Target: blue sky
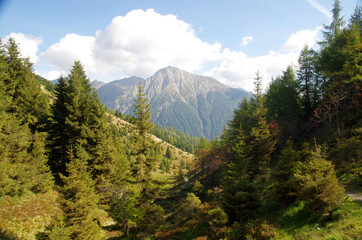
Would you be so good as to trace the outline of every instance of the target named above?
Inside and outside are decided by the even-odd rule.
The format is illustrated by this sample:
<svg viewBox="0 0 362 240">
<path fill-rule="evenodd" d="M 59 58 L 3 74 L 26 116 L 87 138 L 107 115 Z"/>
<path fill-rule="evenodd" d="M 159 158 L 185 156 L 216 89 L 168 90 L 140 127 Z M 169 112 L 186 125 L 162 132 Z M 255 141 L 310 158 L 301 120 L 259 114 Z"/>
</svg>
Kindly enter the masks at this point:
<svg viewBox="0 0 362 240">
<path fill-rule="evenodd" d="M 81 60 L 90 78 L 105 81 L 109 81 L 132 75 L 147 77 L 159 69 L 171 65 L 193 73 L 211 76 L 230 86 L 252 90 L 255 73 L 258 69 L 262 73 L 265 87 L 272 78 L 282 73 L 290 63 L 297 67 L 297 59 L 301 49 L 306 43 L 312 47 L 318 47 L 315 43 L 320 36 L 321 25 L 330 23 L 333 0 L 227 0 L 223 1 L 207 0 L 106 0 L 102 1 L 88 0 L 64 0 L 60 1 L 50 0 L 0 0 L 0 36 L 5 39 L 11 36 L 17 41 L 24 56 L 29 56 L 34 65 L 34 71 L 49 79 L 57 78 L 60 74 L 66 75 L 74 60 Z M 342 12 L 347 22 L 357 3 L 361 4 L 361 0 L 341 0 Z"/>
</svg>

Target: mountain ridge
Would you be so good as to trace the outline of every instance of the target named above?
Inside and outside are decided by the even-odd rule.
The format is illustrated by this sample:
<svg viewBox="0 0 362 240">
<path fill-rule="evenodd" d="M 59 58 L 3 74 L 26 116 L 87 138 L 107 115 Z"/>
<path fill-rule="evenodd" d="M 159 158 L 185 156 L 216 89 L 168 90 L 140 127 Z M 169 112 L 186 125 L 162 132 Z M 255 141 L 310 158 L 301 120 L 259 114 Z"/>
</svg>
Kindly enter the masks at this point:
<svg viewBox="0 0 362 240">
<path fill-rule="evenodd" d="M 114 81 L 104 84 L 98 89 L 98 93 L 101 100 L 107 107 L 114 110 L 118 110 L 125 114 L 133 114 L 132 104 L 137 93 L 138 83 L 141 82 L 144 88 L 145 93 L 151 104 L 151 109 L 153 114 L 152 119 L 154 122 L 163 126 L 171 126 L 181 131 L 191 135 L 199 137 L 204 136 L 209 139 L 213 138 L 220 135 L 226 123 L 232 116 L 233 111 L 244 97 L 251 97 L 248 92 L 229 87 L 213 78 L 205 76 L 193 74 L 179 69 L 175 67 L 170 66 L 159 70 L 153 75 L 146 79 L 135 76 Z"/>
</svg>

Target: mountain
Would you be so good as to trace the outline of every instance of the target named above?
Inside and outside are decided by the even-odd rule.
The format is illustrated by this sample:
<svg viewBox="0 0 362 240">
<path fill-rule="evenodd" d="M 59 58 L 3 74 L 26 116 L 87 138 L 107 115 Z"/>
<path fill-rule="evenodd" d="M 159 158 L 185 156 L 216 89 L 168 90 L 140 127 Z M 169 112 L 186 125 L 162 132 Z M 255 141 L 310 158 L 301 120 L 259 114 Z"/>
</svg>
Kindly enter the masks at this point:
<svg viewBox="0 0 362 240">
<path fill-rule="evenodd" d="M 93 88 L 98 89 L 103 85 L 106 83 L 103 82 L 98 80 L 94 80 L 90 82 L 92 83 L 91 84 Z"/>
<path fill-rule="evenodd" d="M 133 111 L 132 105 L 137 92 L 138 83 L 142 82 L 147 97 L 152 104 L 151 107 L 153 115 L 152 119 L 154 122 L 163 126 L 171 126 L 181 131 L 191 135 L 199 137 L 203 135 L 209 139 L 213 138 L 221 134 L 226 123 L 232 117 L 233 111 L 244 97 L 250 97 L 250 94 L 244 90 L 235 89 L 227 86 L 210 77 L 203 76 L 192 74 L 174 67 L 168 67 L 158 71 L 152 76 L 146 79 L 135 77 L 118 80 L 105 84 L 98 89 L 98 93 L 101 100 L 108 108 L 117 109 L 123 113 L 132 115 Z"/>
</svg>

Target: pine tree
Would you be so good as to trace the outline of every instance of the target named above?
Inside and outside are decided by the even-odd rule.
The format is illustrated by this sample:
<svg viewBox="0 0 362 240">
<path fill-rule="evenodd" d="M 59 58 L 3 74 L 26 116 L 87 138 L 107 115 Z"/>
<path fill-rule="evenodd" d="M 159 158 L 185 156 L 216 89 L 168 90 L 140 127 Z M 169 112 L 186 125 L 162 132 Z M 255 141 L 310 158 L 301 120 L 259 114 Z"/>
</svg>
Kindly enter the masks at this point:
<svg viewBox="0 0 362 240">
<path fill-rule="evenodd" d="M 362 6 L 360 6 L 357 4 L 354 10 L 354 12 L 350 18 L 349 25 L 350 30 L 354 24 L 355 25 L 356 25 L 360 32 L 362 31 Z"/>
<path fill-rule="evenodd" d="M 328 46 L 335 37 L 341 33 L 343 28 L 344 22 L 343 17 L 341 17 L 341 13 L 342 9 L 340 2 L 340 0 L 335 0 L 333 5 L 332 14 L 332 21 L 330 25 L 328 26 L 324 25 L 324 29 L 326 29 L 322 31 L 324 35 L 324 39 L 325 39 L 322 43 L 322 45 L 324 45 Z"/>
<path fill-rule="evenodd" d="M 95 239 L 93 240 L 106 239 L 105 234 L 98 224 L 96 220 L 100 210 L 98 208 L 99 198 L 95 190 L 95 184 L 91 177 L 87 167 L 87 163 L 89 160 L 89 155 L 80 144 L 76 144 L 74 150 L 70 147 L 69 156 L 70 161 L 67 165 L 66 171 L 68 176 L 61 176 L 64 183 L 62 190 L 62 197 L 61 202 L 64 213 L 64 220 L 71 239 Z"/>
<path fill-rule="evenodd" d="M 27 119 L 31 119 L 38 120 L 39 115 L 29 109 L 29 104 L 34 104 L 35 109 L 39 108 L 37 99 L 32 99 L 28 96 L 20 101 L 20 94 L 16 95 L 24 86 L 28 86 L 30 92 L 37 89 L 38 85 L 27 78 L 21 71 L 30 71 L 24 64 L 24 60 L 20 58 L 17 46 L 13 40 L 11 39 L 5 49 L 0 41 L 0 167 L 2 170 L 0 174 L 0 195 L 11 195 L 9 196 L 21 195 L 27 191 L 31 191 L 35 193 L 44 192 L 50 189 L 53 185 L 52 177 L 46 164 L 47 158 L 45 154 L 44 142 L 45 138 L 44 133 L 39 132 L 29 128 L 29 124 L 34 127 L 35 126 L 25 120 L 24 116 L 32 116 Z M 20 112 L 21 108 L 25 112 Z"/>
<path fill-rule="evenodd" d="M 66 119 L 69 113 L 65 103 L 69 100 L 67 99 L 68 83 L 65 78 L 61 77 L 55 87 L 55 95 L 56 99 L 51 109 L 52 113 L 52 121 L 50 130 L 50 134 L 52 138 L 49 147 L 51 150 L 49 158 L 49 162 L 53 173 L 57 173 L 64 172 L 66 162 L 68 158 L 67 154 L 69 145 L 69 138 L 70 138 L 66 123 Z"/>
<path fill-rule="evenodd" d="M 149 133 L 153 126 L 153 122 L 151 122 L 151 111 L 150 104 L 147 99 L 142 86 L 140 82 L 138 88 L 138 93 L 135 99 L 135 104 L 133 105 L 135 118 L 134 121 L 135 128 L 133 137 L 134 161 L 131 167 L 133 175 L 137 181 L 140 187 L 140 199 L 146 201 L 150 200 L 154 197 L 155 193 L 151 183 L 152 179 L 151 172 L 154 166 L 155 159 L 150 157 L 150 151 L 153 144 L 151 137 Z"/>
<path fill-rule="evenodd" d="M 166 151 L 165 156 L 166 158 L 172 160 L 173 159 L 173 155 L 171 150 L 169 146 L 168 145 Z"/>
<path fill-rule="evenodd" d="M 120 155 L 116 148 L 115 140 L 111 133 L 110 125 L 108 122 L 104 106 L 101 102 L 96 91 L 92 89 L 90 83 L 80 62 L 76 61 L 70 71 L 69 80 L 61 78 L 55 88 L 56 100 L 52 108 L 52 120 L 53 124 L 51 130 L 52 141 L 50 145 L 51 151 L 50 162 L 54 173 L 58 173 L 65 174 L 65 166 L 69 159 L 67 153 L 72 148 L 81 141 L 84 142 L 83 147 L 90 157 L 88 164 L 92 178 L 96 183 L 96 189 L 100 196 L 100 203 L 103 209 L 107 210 L 114 192 L 117 192 L 116 188 L 122 187 L 121 181 L 125 176 L 127 169 L 125 158 Z"/>
<path fill-rule="evenodd" d="M 307 207 L 311 213 L 327 213 L 339 207 L 342 203 L 344 193 L 344 189 L 339 183 L 335 173 L 333 165 L 321 155 L 321 151 L 319 146 L 315 146 L 313 151 L 304 150 L 305 154 L 301 153 L 301 161 L 296 166 L 295 173 L 292 180 L 295 185 L 297 196 L 299 199 L 307 201 Z"/>
<path fill-rule="evenodd" d="M 300 98 L 298 88 L 294 71 L 292 67 L 289 65 L 285 72 L 283 70 L 283 75 L 278 77 L 271 82 L 265 96 L 265 106 L 267 109 L 266 120 L 275 122 L 281 129 L 281 140 L 296 135 L 295 128 L 296 122 L 300 116 L 301 110 Z"/>
<path fill-rule="evenodd" d="M 33 132 L 39 128 L 43 128 L 49 115 L 49 103 L 44 93 L 42 93 L 40 88 L 37 83 L 32 69 L 32 65 L 28 59 L 21 58 L 19 49 L 15 41 L 11 37 L 6 45 L 7 53 L 5 60 L 8 65 L 8 77 L 5 81 L 5 88 L 8 95 L 12 97 L 12 103 L 9 111 L 13 112 L 24 124 L 28 124 L 32 131 Z"/>
<path fill-rule="evenodd" d="M 221 202 L 225 211 L 228 215 L 231 222 L 239 221 L 245 221 L 253 217 L 257 214 L 260 204 L 259 198 L 254 184 L 249 174 L 250 160 L 247 155 L 247 151 L 244 134 L 240 130 L 233 151 L 233 159 L 227 166 L 222 178 L 221 186 L 223 190 Z"/>
<path fill-rule="evenodd" d="M 288 204 L 293 202 L 296 198 L 296 190 L 292 180 L 294 176 L 296 164 L 300 161 L 300 152 L 294 149 L 292 140 L 288 140 L 284 148 L 281 152 L 279 159 L 275 167 L 275 170 L 273 174 L 274 184 L 274 193 L 276 198 L 280 203 L 284 204 Z"/>
<path fill-rule="evenodd" d="M 318 75 L 315 69 L 315 65 L 316 53 L 306 45 L 301 52 L 298 60 L 299 68 L 297 72 L 298 78 L 299 91 L 303 97 L 303 101 L 304 113 L 307 120 L 312 114 L 314 106 L 315 108 L 316 103 L 320 97 L 319 88 L 320 88 L 318 79 Z"/>
</svg>

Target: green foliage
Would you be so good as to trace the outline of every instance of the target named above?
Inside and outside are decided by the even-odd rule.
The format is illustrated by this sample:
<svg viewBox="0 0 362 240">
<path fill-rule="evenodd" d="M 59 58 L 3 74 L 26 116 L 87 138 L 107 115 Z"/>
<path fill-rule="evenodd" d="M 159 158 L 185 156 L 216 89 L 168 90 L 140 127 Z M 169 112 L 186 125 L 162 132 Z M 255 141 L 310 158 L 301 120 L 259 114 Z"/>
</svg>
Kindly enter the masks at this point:
<svg viewBox="0 0 362 240">
<path fill-rule="evenodd" d="M 199 144 L 200 138 L 191 136 L 175 129 L 176 128 L 170 127 L 165 127 L 157 124 L 156 123 L 151 131 L 151 133 L 164 141 L 180 149 L 189 153 L 194 154 L 197 146 Z"/>
<path fill-rule="evenodd" d="M 150 105 L 146 97 L 141 83 L 139 83 L 137 96 L 136 96 L 134 105 L 133 105 L 135 117 L 134 122 L 135 127 L 132 138 L 132 148 L 133 148 L 131 168 L 132 174 L 136 181 L 137 186 L 140 190 L 139 201 L 147 205 L 152 202 L 154 198 L 157 194 L 157 188 L 154 184 L 151 173 L 155 166 L 155 157 L 151 157 L 151 152 L 150 151 L 154 145 L 154 144 L 149 133 L 153 126 L 153 122 L 149 120 L 151 120 L 151 114 L 152 116 Z"/>
<path fill-rule="evenodd" d="M 166 158 L 172 160 L 173 159 L 173 155 L 171 150 L 169 146 L 168 145 L 166 151 L 165 156 Z"/>
<path fill-rule="evenodd" d="M 283 204 L 287 204 L 291 203 L 295 200 L 296 190 L 294 185 L 292 182 L 293 177 L 295 172 L 295 168 L 296 164 L 300 161 L 300 152 L 294 149 L 292 140 L 288 140 L 285 146 L 280 155 L 273 174 L 273 178 L 275 182 L 274 185 L 274 193 L 276 198 L 279 202 Z"/>
<path fill-rule="evenodd" d="M 320 148 L 316 147 L 315 152 L 310 152 L 305 159 L 297 163 L 293 179 L 295 183 L 297 195 L 298 198 L 306 201 L 308 209 L 313 213 L 329 212 L 339 207 L 342 203 L 344 195 L 344 189 L 339 183 L 334 171 L 334 168 L 331 163 L 322 157 L 320 153 Z"/>
<path fill-rule="evenodd" d="M 220 208 L 216 208 L 211 210 L 207 212 L 208 223 L 212 226 L 220 227 L 226 225 L 228 221 L 228 217 L 226 213 Z"/>
<path fill-rule="evenodd" d="M 53 185 L 53 179 L 46 164 L 47 160 L 44 143 L 46 134 L 39 131 L 43 127 L 44 121 L 48 113 L 47 110 L 49 106 L 41 92 L 33 77 L 31 66 L 25 59 L 20 58 L 20 54 L 17 46 L 14 40 L 11 38 L 6 46 L 7 51 L 4 50 L 4 46 L 0 43 L 0 66 L 1 70 L 0 79 L 0 166 L 2 170 L 0 174 L 0 196 L 8 195 L 12 196 L 21 195 L 27 191 L 31 191 L 35 193 L 43 193 L 49 190 Z"/>
<path fill-rule="evenodd" d="M 4 240 L 2 234 L 14 237 L 8 239 L 35 239 L 35 235 L 39 232 L 45 232 L 47 227 L 49 227 L 52 223 L 60 214 L 60 207 L 58 201 L 58 193 L 54 191 L 50 191 L 40 194 L 27 193 L 19 197 L 0 197 L 0 207 L 1 211 L 0 216 L 0 224 L 1 228 L 0 233 L 0 238 Z"/>
<path fill-rule="evenodd" d="M 95 182 L 93 181 L 87 168 L 87 163 L 89 160 L 89 154 L 83 149 L 81 145 L 77 145 L 75 150 L 71 149 L 69 153 L 70 162 L 67 165 L 67 172 L 68 176 L 63 176 L 62 179 L 64 183 L 62 190 L 62 196 L 61 203 L 64 214 L 64 221 L 66 225 L 67 231 L 69 231 L 71 239 L 92 239 L 96 240 L 101 239 L 105 239 L 105 234 L 96 221 L 100 211 L 98 207 L 99 198 L 95 190 Z"/>
<path fill-rule="evenodd" d="M 44 86 L 46 90 L 52 93 L 53 91 L 54 93 L 55 86 L 52 82 L 38 75 L 35 75 L 35 78 L 38 83 Z"/>
<path fill-rule="evenodd" d="M 197 180 L 196 180 L 193 186 L 192 191 L 197 197 L 201 198 L 205 196 L 206 192 L 204 186 Z"/>
<path fill-rule="evenodd" d="M 186 198 L 182 203 L 176 210 L 176 217 L 177 221 L 182 222 L 183 222 L 199 215 L 201 211 L 201 200 L 193 193 L 188 193 Z"/>
<path fill-rule="evenodd" d="M 142 207 L 142 218 L 139 223 L 139 228 L 143 229 L 149 232 L 153 232 L 162 222 L 164 218 L 165 212 L 163 208 L 159 205 L 155 204 L 147 204 Z"/>
</svg>

